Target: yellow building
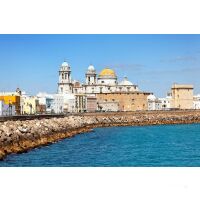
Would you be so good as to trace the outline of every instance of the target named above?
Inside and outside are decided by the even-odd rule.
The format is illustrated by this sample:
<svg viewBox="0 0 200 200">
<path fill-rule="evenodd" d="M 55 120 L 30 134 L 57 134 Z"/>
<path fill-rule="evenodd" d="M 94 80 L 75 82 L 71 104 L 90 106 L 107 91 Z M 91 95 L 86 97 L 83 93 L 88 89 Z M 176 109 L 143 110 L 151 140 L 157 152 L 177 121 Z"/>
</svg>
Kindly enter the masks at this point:
<svg viewBox="0 0 200 200">
<path fill-rule="evenodd" d="M 128 111 L 147 110 L 148 108 L 147 97 L 151 94 L 146 92 L 141 92 L 137 91 L 139 92 L 130 92 L 128 93 L 124 92 L 106 93 L 96 94 L 98 106 L 104 108 L 101 110 L 110 111 Z"/>
<path fill-rule="evenodd" d="M 0 101 L 1 99 L 4 103 L 4 104 L 8 105 L 12 107 L 13 106 L 15 106 L 15 112 L 16 114 L 20 114 L 20 96 L 16 94 L 12 93 L 1 93 L 0 96 Z"/>
<path fill-rule="evenodd" d="M 38 99 L 36 97 L 22 96 L 21 107 L 21 114 L 36 114 L 38 105 L 39 105 Z"/>
<path fill-rule="evenodd" d="M 177 109 L 193 109 L 193 89 L 194 89 L 193 85 L 184 84 L 174 84 L 171 89 L 172 98 L 171 101 L 171 107 Z"/>
</svg>

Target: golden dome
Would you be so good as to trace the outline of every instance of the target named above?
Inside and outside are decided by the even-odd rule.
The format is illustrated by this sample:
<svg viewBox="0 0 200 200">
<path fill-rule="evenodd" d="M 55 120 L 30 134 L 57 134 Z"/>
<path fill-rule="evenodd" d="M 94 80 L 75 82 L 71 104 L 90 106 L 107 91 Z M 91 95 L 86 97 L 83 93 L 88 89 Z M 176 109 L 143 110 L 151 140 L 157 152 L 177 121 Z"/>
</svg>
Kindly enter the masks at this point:
<svg viewBox="0 0 200 200">
<path fill-rule="evenodd" d="M 114 70 L 107 68 L 106 68 L 102 70 L 99 75 L 100 77 L 104 76 L 108 77 L 107 76 L 111 77 L 109 76 L 113 77 L 116 77 L 116 75 L 114 71 Z"/>
</svg>

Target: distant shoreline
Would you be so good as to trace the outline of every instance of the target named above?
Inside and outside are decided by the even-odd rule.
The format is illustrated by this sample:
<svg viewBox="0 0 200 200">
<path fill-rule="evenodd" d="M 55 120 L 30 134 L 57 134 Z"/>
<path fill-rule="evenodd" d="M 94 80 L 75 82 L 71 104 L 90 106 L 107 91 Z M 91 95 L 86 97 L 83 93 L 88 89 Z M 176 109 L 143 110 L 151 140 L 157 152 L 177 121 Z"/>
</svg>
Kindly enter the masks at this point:
<svg viewBox="0 0 200 200">
<path fill-rule="evenodd" d="M 7 120 L 3 122 L 0 122 L 0 160 L 3 160 L 8 154 L 17 153 L 21 153 L 26 152 L 32 149 L 54 143 L 66 138 L 72 137 L 78 134 L 89 132 L 93 129 L 102 127 L 131 126 L 161 125 L 174 124 L 187 124 L 200 123 L 200 111 L 194 110 L 196 111 L 162 111 L 150 112 L 146 111 L 142 112 L 138 111 L 139 112 L 107 113 L 93 113 L 88 113 L 73 115 L 66 116 L 57 118 L 56 117 L 50 118 L 32 119 L 14 120 Z"/>
</svg>

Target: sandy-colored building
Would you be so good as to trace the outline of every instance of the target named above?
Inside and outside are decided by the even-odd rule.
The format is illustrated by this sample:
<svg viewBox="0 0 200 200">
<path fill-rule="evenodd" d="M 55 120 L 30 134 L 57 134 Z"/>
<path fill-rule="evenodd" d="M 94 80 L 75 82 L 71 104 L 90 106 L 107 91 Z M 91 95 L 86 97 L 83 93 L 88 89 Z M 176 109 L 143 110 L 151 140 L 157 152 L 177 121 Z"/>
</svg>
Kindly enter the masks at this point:
<svg viewBox="0 0 200 200">
<path fill-rule="evenodd" d="M 130 92 L 129 93 L 125 92 L 105 93 L 96 94 L 97 100 L 98 105 L 102 106 L 103 105 L 105 111 L 108 111 L 110 110 L 106 110 L 106 103 L 108 108 L 109 109 L 113 109 L 111 110 L 110 111 L 129 111 L 146 110 L 148 109 L 148 107 L 147 97 L 152 93 L 143 92 L 139 92 Z"/>
<path fill-rule="evenodd" d="M 95 112 L 97 109 L 97 99 L 95 95 L 88 95 L 86 99 L 87 99 L 86 102 L 86 108 L 87 112 Z"/>
<path fill-rule="evenodd" d="M 36 114 L 38 109 L 37 108 L 39 104 L 39 102 L 37 98 L 38 97 L 30 96 L 22 96 L 21 99 L 22 97 L 21 106 L 21 114 Z"/>
<path fill-rule="evenodd" d="M 112 112 L 116 112 L 120 110 L 119 107 L 119 102 L 117 101 L 112 102 L 114 101 L 99 101 L 97 104 L 97 110 L 99 111 Z"/>
<path fill-rule="evenodd" d="M 193 85 L 185 84 L 174 84 L 171 89 L 171 93 L 172 97 L 171 102 L 171 108 L 178 109 L 193 109 L 193 89 L 194 89 Z"/>
</svg>

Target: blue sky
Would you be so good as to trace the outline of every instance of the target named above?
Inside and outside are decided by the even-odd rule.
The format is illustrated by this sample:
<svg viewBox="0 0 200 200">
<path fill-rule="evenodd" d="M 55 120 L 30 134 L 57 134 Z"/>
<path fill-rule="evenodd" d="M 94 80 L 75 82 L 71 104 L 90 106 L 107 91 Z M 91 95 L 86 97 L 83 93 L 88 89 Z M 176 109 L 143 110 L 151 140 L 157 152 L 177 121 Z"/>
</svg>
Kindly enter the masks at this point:
<svg viewBox="0 0 200 200">
<path fill-rule="evenodd" d="M 18 87 L 30 94 L 35 94 L 41 91 L 51 92 L 56 92 L 57 88 L 59 66 L 65 58 L 70 65 L 72 70 L 72 78 L 76 80 L 84 81 L 85 73 L 89 64 L 93 64 L 98 72 L 107 66 L 115 70 L 120 81 L 124 76 L 128 76 L 129 80 L 139 85 L 140 90 L 145 91 L 153 92 L 160 97 L 164 97 L 173 83 L 183 83 L 194 84 L 195 88 L 195 93 L 200 93 L 200 35 L 0 35 L 0 68 L 1 72 L 0 85 L 0 91 L 13 91 Z"/>
</svg>

